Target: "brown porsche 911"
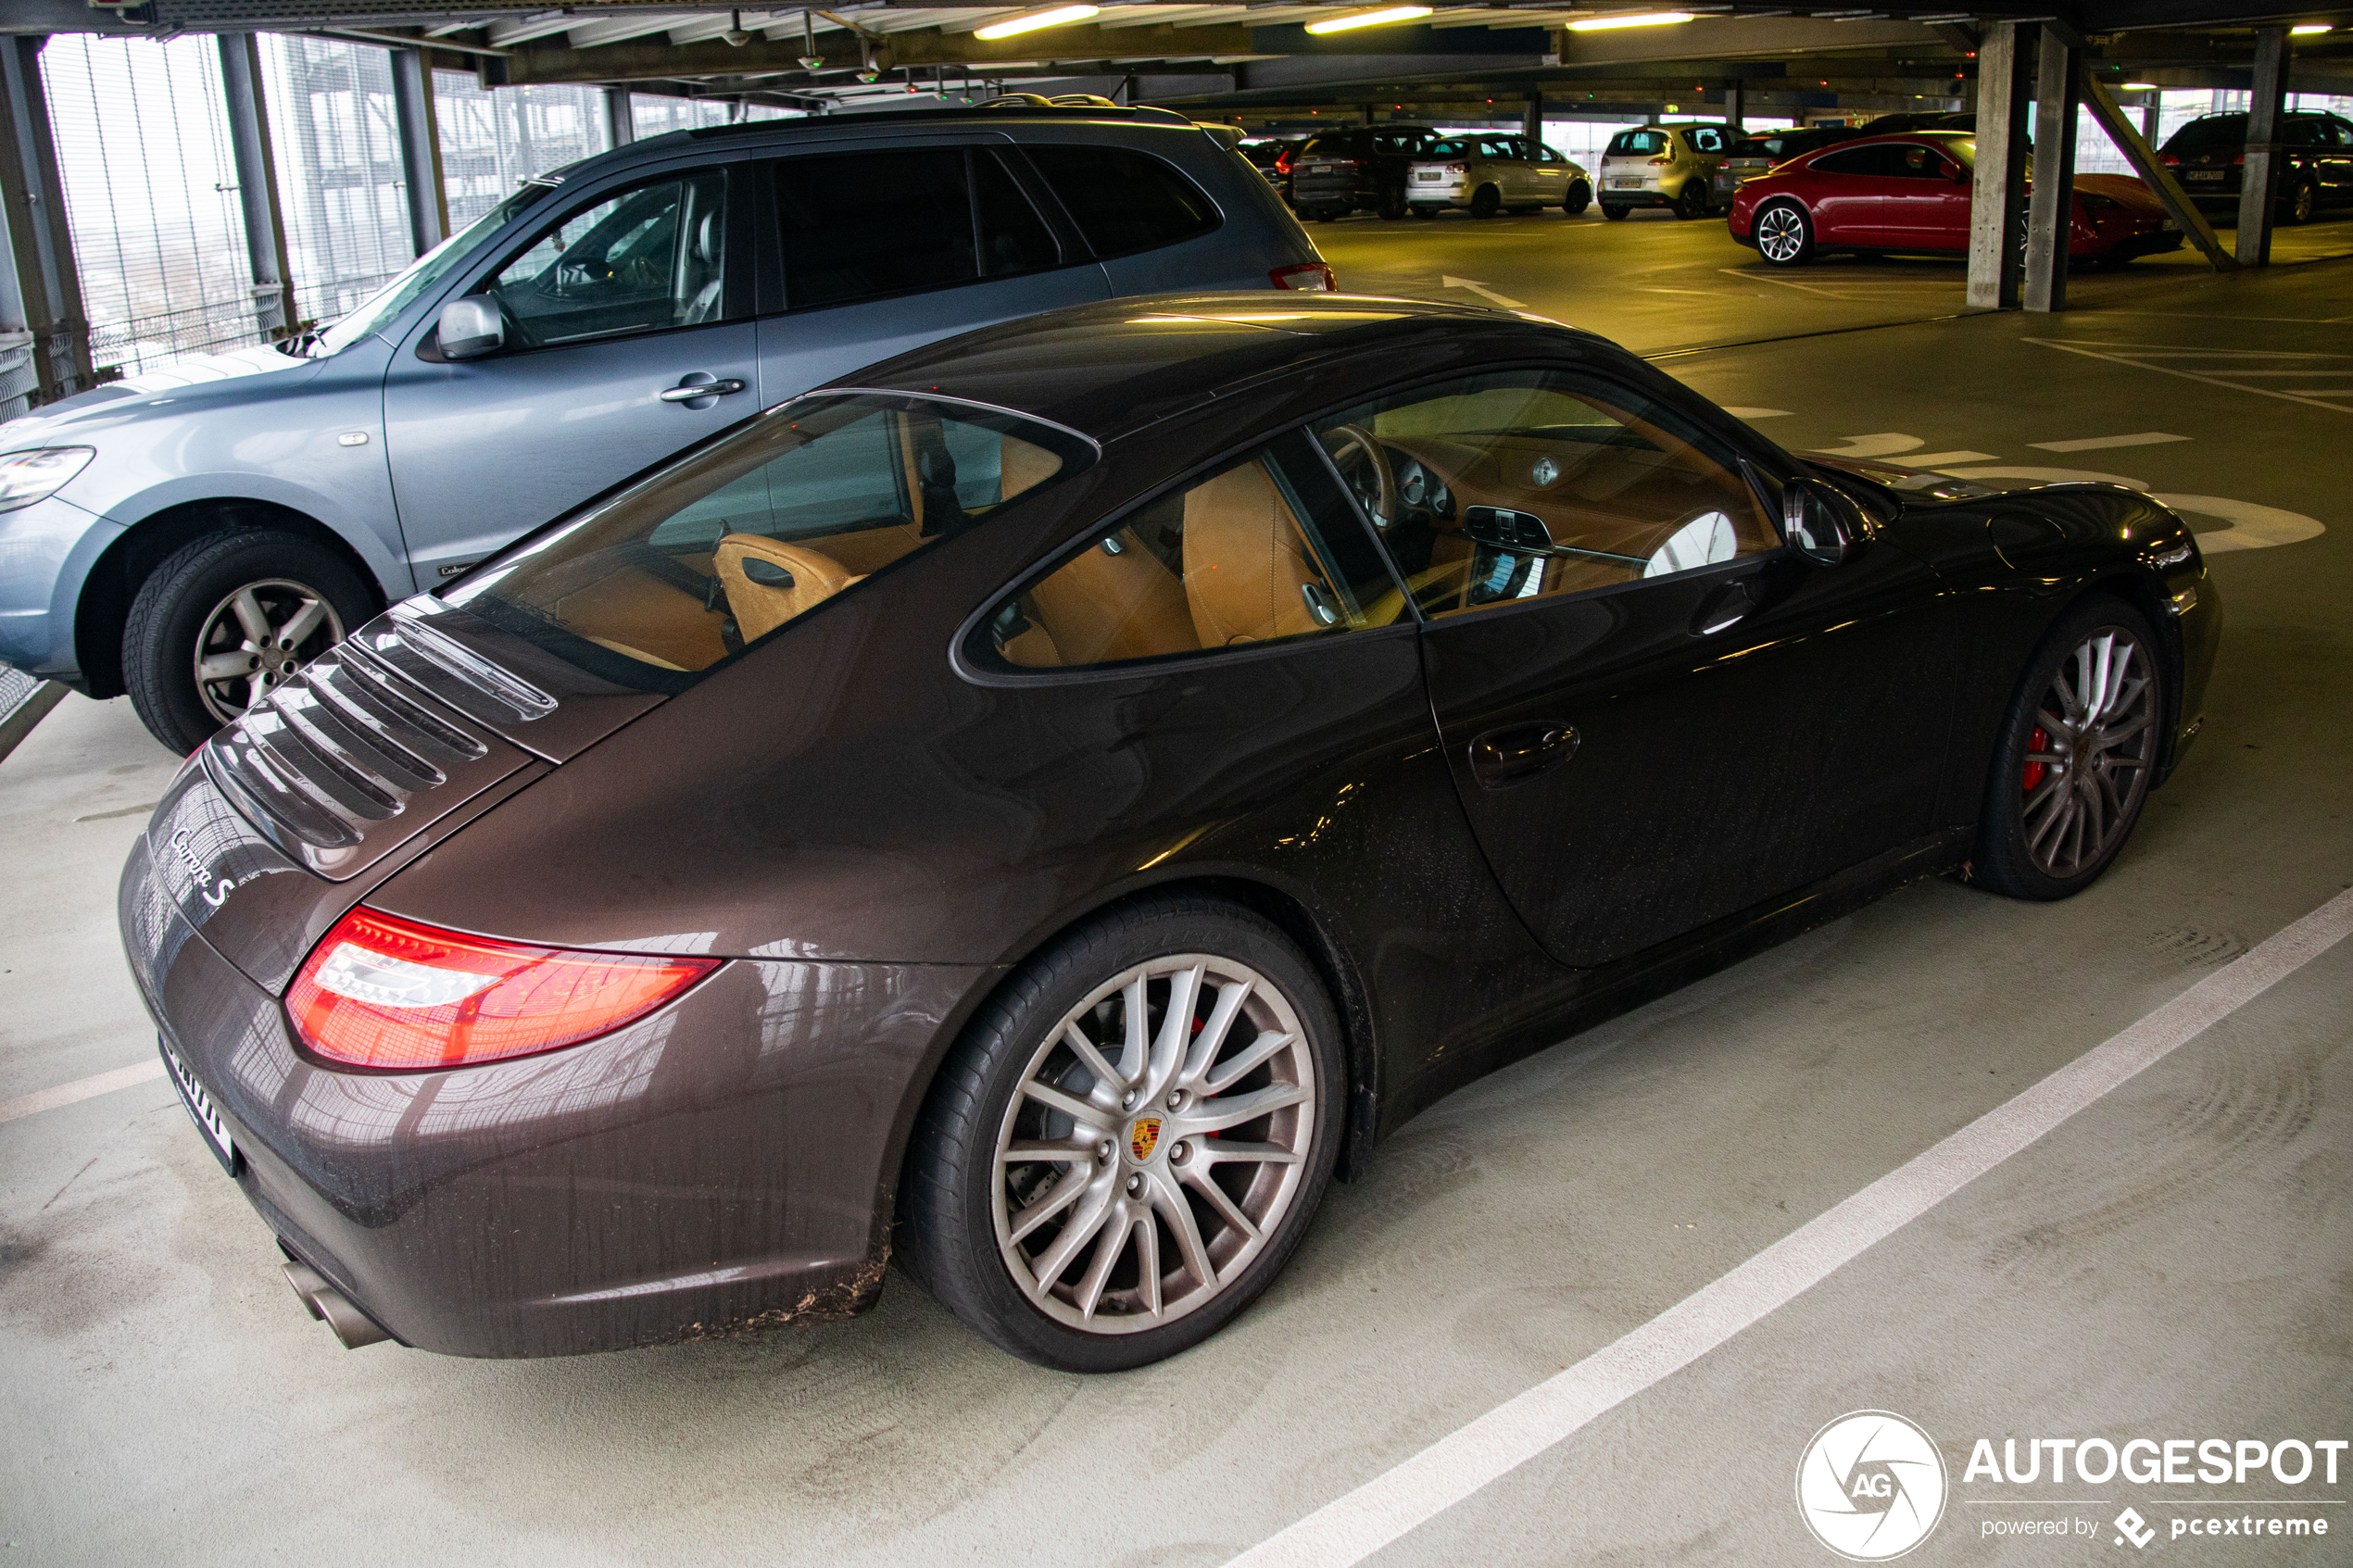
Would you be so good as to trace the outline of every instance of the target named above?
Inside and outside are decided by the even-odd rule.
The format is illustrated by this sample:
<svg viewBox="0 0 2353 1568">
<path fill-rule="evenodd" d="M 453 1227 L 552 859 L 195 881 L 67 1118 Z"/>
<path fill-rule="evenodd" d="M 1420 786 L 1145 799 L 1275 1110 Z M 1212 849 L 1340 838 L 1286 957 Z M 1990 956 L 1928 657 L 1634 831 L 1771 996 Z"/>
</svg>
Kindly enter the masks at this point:
<svg viewBox="0 0 2353 1568">
<path fill-rule="evenodd" d="M 2221 612 L 2190 532 L 2150 496 L 2092 483 L 2005 491 L 1906 470 L 1802 461 L 1612 345 L 1533 318 L 1400 301 L 1253 294 L 1114 301 L 972 332 L 759 414 L 366 625 L 188 759 L 122 876 L 127 952 L 195 1122 L 281 1246 L 297 1291 L 345 1339 L 498 1357 L 602 1349 L 869 1306 L 893 1260 L 981 1334 L 1031 1361 L 1082 1371 L 1136 1366 L 1194 1344 L 1249 1305 L 1294 1250 L 1330 1177 L 1361 1169 L 1384 1134 L 1465 1081 L 1923 874 L 1956 869 L 2015 897 L 2063 897 L 2101 873 L 2197 728 Z"/>
</svg>

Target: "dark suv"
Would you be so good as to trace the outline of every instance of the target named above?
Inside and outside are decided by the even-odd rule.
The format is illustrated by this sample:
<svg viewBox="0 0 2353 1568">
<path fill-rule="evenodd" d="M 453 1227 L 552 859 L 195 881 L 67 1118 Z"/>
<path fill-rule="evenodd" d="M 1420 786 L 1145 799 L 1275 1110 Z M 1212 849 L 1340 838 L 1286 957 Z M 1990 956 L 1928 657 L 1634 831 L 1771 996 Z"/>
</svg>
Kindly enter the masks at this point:
<svg viewBox="0 0 2353 1568">
<path fill-rule="evenodd" d="M 1384 125 L 1377 127 L 1354 127 L 1320 133 L 1293 155 L 1291 203 L 1300 215 L 1328 222 L 1361 209 L 1375 210 L 1384 219 L 1403 219 L 1408 212 L 1406 190 L 1410 165 L 1442 138 L 1433 127 L 1412 125 Z"/>
<path fill-rule="evenodd" d="M 2284 115 L 2279 138 L 2284 154 L 2277 186 L 2280 217 L 2290 224 L 2309 223 L 2322 207 L 2353 205 L 2353 123 L 2333 114 L 2308 112 Z M 2239 204 L 2247 133 L 2246 113 L 2208 115 L 2181 127 L 2160 150 L 2160 160 L 2175 172 L 2189 196 L 2210 216 L 2234 216 Z"/>
</svg>

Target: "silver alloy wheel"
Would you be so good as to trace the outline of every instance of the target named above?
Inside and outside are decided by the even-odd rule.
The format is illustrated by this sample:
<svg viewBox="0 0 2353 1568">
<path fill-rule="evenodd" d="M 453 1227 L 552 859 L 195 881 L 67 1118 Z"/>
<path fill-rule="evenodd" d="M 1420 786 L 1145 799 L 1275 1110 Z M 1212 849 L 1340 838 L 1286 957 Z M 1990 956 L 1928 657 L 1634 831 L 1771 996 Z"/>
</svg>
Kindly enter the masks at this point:
<svg viewBox="0 0 2353 1568">
<path fill-rule="evenodd" d="M 2059 666 L 2039 707 L 2020 783 L 2027 849 L 2035 868 L 2053 879 L 2069 880 L 2099 862 L 2129 828 L 2156 758 L 2156 688 L 2150 677 L 2148 655 L 2136 637 L 2121 628 L 2108 627 L 2093 631 Z"/>
<path fill-rule="evenodd" d="M 221 599 L 203 619 L 194 652 L 194 677 L 208 713 L 223 724 L 233 722 L 309 659 L 343 638 L 345 629 L 333 608 L 317 589 L 290 579 L 265 579 L 243 585 Z"/>
<path fill-rule="evenodd" d="M 1805 223 L 1802 215 L 1790 206 L 1777 205 L 1767 208 L 1756 220 L 1755 234 L 1759 249 L 1768 260 L 1783 263 L 1793 261 L 1802 253 L 1806 244 Z"/>
<path fill-rule="evenodd" d="M 1064 1016 L 1027 1063 L 997 1135 L 991 1204 L 1000 1257 L 1026 1298 L 1058 1323 L 1098 1334 L 1128 1334 L 1157 1328 L 1203 1307 L 1250 1266 L 1293 1206 L 1316 1130 L 1314 1059 L 1290 1000 L 1265 976 L 1230 958 L 1191 952 L 1160 957 L 1110 978 Z"/>
</svg>

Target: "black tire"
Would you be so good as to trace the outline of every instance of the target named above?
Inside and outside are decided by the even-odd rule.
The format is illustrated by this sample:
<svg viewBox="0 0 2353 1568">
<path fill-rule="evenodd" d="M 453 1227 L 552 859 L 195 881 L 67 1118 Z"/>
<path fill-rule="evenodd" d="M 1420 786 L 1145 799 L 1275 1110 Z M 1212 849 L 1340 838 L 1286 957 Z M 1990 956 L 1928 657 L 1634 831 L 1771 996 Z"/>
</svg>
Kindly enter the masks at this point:
<svg viewBox="0 0 2353 1568">
<path fill-rule="evenodd" d="M 1473 193 L 1469 206 L 1471 216 L 1476 219 L 1486 220 L 1494 218 L 1503 209 L 1500 193 L 1492 183 L 1481 186 Z"/>
<path fill-rule="evenodd" d="M 2141 815 L 2158 759 L 2168 709 L 2167 675 L 2156 638 L 2144 615 L 2118 599 L 2097 595 L 2076 605 L 2051 629 L 2028 664 L 2000 731 L 1982 808 L 1971 879 L 2016 898 L 2052 900 L 2070 897 L 2094 882 L 2119 854 Z M 2114 695 L 2093 721 L 2070 735 L 2068 722 L 2075 716 L 2060 699 L 2060 687 L 2088 690 L 2087 666 L 2097 674 L 2097 658 L 2084 655 L 2107 640 Z M 2076 766 L 2087 748 L 2095 759 L 2089 769 Z M 2089 824 L 2089 834 L 2075 832 L 2070 822 Z M 2118 656 L 2128 641 L 2134 648 L 2129 659 Z"/>
<path fill-rule="evenodd" d="M 1680 220 L 1691 220 L 1706 217 L 1710 210 L 1708 194 L 1703 180 L 1696 176 L 1687 180 L 1678 194 L 1672 206 L 1675 216 Z"/>
<path fill-rule="evenodd" d="M 376 596 L 343 557 L 311 538 L 279 530 L 249 530 L 213 535 L 195 541 L 167 558 L 148 576 L 132 603 L 122 643 L 123 675 L 134 710 L 157 739 L 184 756 L 240 714 L 256 693 L 253 681 L 266 693 L 306 661 L 371 618 L 379 607 Z M 236 646 L 253 649 L 254 639 L 243 633 L 232 603 L 244 589 L 253 589 L 276 631 L 301 617 L 308 595 L 323 606 L 324 613 L 295 645 L 248 654 L 253 675 L 200 686 L 196 669 L 203 643 L 223 659 L 233 651 L 225 637 L 240 637 Z"/>
<path fill-rule="evenodd" d="M 1808 264 L 1815 257 L 1816 251 L 1810 219 L 1803 207 L 1793 201 L 1770 202 L 1757 211 L 1753 221 L 1751 238 L 1755 241 L 1761 257 L 1769 266 L 1794 267 Z"/>
<path fill-rule="evenodd" d="M 1438 207 L 1428 205 L 1416 205 L 1411 209 L 1413 217 L 1417 220 L 1435 220 L 1442 209 Z"/>
<path fill-rule="evenodd" d="M 1612 220 L 1623 220 L 1628 215 L 1629 207 L 1624 204 L 1614 203 L 1604 200 L 1600 204 L 1604 218 Z"/>
<path fill-rule="evenodd" d="M 1148 897 L 1073 929 L 1021 967 L 967 1028 L 937 1073 L 910 1143 L 895 1256 L 915 1280 L 974 1330 L 1013 1355 L 1059 1371 L 1110 1372 L 1149 1364 L 1199 1344 L 1250 1304 L 1281 1271 L 1311 1221 L 1333 1169 L 1346 1100 L 1339 1021 L 1312 965 L 1274 924 L 1243 908 L 1198 895 Z M 1230 1201 L 1246 1205 L 1271 1180 L 1283 1206 L 1266 1212 L 1263 1241 L 1248 1242 L 1161 1166 L 1164 1185 L 1143 1188 L 1153 1204 L 1172 1191 L 1193 1215 L 1197 1239 L 1204 1215 L 1221 1226 L 1206 1243 L 1216 1282 L 1191 1309 L 1178 1305 L 1173 1317 L 1148 1327 L 1113 1313 L 1111 1296 L 1123 1293 L 1132 1310 L 1142 1289 L 1139 1254 L 1127 1251 L 1137 1231 L 1089 1227 L 1087 1236 L 1118 1236 L 1114 1255 L 1101 1288 L 1105 1325 L 1129 1322 L 1127 1329 L 1083 1327 L 1049 1314 L 1017 1278 L 999 1242 L 1000 1185 L 1035 1180 L 1029 1202 L 1040 1206 L 1074 1173 L 1082 1192 L 1038 1227 L 1040 1261 L 1063 1241 L 1062 1225 L 1085 1223 L 1087 1205 L 1117 1209 L 1120 1190 L 1136 1195 L 1150 1168 L 1130 1169 L 1130 1153 L 1146 1140 L 1138 1122 L 1125 1134 L 1129 1148 L 1059 1164 L 1051 1183 L 997 1160 L 999 1143 L 1038 1101 L 1021 1093 L 1033 1076 L 1090 1104 L 1101 1077 L 1081 1068 L 1045 1077 L 1060 1047 L 1061 1024 L 1133 969 L 1180 955 L 1202 955 L 1252 971 L 1282 998 L 1302 1038 L 1302 1054 L 1315 1078 L 1303 1132 L 1295 1110 L 1239 1124 L 1253 1138 L 1303 1138 L 1308 1146 L 1295 1166 L 1260 1167 Z M 1053 1289 L 1070 1271 L 1091 1273 L 1100 1241 L 1075 1247 L 1040 1289 L 1064 1315 L 1077 1310 Z M 1088 1137 L 1064 1113 L 1039 1109 L 1046 1125 L 1021 1135 L 1085 1145 Z M 1172 1108 L 1166 1138 L 1149 1148 L 1165 1162 L 1187 1159 L 1187 1138 Z M 1166 1218 L 1144 1220 L 1162 1260 L 1183 1255 Z M 1265 1064 L 1187 1102 L 1200 1107 L 1272 1070 Z M 1101 1023 L 1114 990 L 1090 1013 L 1105 1040 L 1120 1027 Z M 1231 1241 L 1231 1273 L 1221 1273 L 1214 1254 Z M 1196 1167 L 1191 1175 L 1205 1180 L 1211 1171 L 1242 1169 L 1219 1163 Z M 1133 1109 L 1149 1115 L 1164 1102 L 1152 1098 Z M 1204 985 L 1194 1015 L 1210 1005 Z"/>
<path fill-rule="evenodd" d="M 1592 204 L 1592 191 L 1588 184 L 1581 181 L 1571 183 L 1565 196 L 1562 208 L 1568 217 L 1579 217 Z"/>
<path fill-rule="evenodd" d="M 1377 208 L 1377 216 L 1383 220 L 1398 220 L 1407 217 L 1408 204 L 1403 186 L 1383 194 Z"/>
</svg>

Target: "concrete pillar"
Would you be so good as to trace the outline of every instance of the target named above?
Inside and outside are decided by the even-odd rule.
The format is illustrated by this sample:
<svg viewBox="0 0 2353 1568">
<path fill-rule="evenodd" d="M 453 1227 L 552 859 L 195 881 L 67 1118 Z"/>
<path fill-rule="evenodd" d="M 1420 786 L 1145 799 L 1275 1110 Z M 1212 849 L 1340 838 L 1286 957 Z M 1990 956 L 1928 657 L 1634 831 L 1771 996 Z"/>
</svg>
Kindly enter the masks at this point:
<svg viewBox="0 0 2353 1568">
<path fill-rule="evenodd" d="M 2246 151 L 2234 249 L 2235 258 L 2242 267 L 2268 265 L 2273 216 L 2278 197 L 2279 138 L 2286 82 L 2286 29 L 2275 25 L 2257 29 Z"/>
<path fill-rule="evenodd" d="M 256 326 L 265 341 L 285 336 L 297 321 L 264 95 L 257 35 L 245 32 L 219 34 L 218 44 L 240 207 L 253 286 Z"/>
<path fill-rule="evenodd" d="M 2147 94 L 2146 101 L 2142 107 L 2142 132 L 2144 141 L 2153 147 L 2158 145 L 2161 124 L 2161 93 Z"/>
<path fill-rule="evenodd" d="M 602 94 L 602 108 L 609 147 L 617 148 L 635 141 L 634 112 L 631 91 L 624 87 L 606 87 Z"/>
<path fill-rule="evenodd" d="M 2021 68 L 2023 24 L 1989 23 L 1980 42 L 1975 166 L 1967 291 L 1968 304 L 1982 308 L 2015 308 L 2019 304 L 2021 271 L 2020 247 L 2025 174 L 2027 74 Z"/>
<path fill-rule="evenodd" d="M 2042 30 L 2037 56 L 2032 185 L 2029 214 L 2023 305 L 2030 311 L 2057 311 L 2065 308 L 2073 206 L 2073 183 L 2078 125 L 2077 67 L 2075 53 L 2060 31 L 2045 24 Z"/>
<path fill-rule="evenodd" d="M 422 256 L 447 236 L 449 226 L 431 71 L 420 50 L 396 48 L 389 51 L 395 98 L 399 157 L 403 172 L 409 221 L 414 254 Z"/>
<path fill-rule="evenodd" d="M 39 53 L 47 39 L 43 35 L 0 37 L 0 204 L 4 204 L 16 284 L 23 301 L 24 325 L 31 333 L 41 401 L 48 403 L 94 385 L 88 332 L 63 195 L 61 179 L 39 69 Z"/>
<path fill-rule="evenodd" d="M 1524 137 L 1532 144 L 1541 144 L 1543 134 L 1543 103 L 1541 92 L 1529 92 L 1524 106 L 1522 129 Z"/>
<path fill-rule="evenodd" d="M 1744 126 L 1744 81 L 1737 79 L 1732 82 L 1729 90 L 1727 103 L 1727 119 L 1736 129 Z"/>
</svg>

